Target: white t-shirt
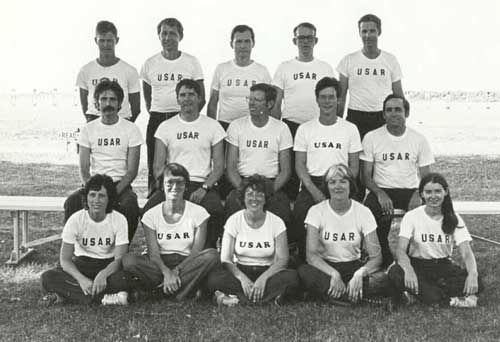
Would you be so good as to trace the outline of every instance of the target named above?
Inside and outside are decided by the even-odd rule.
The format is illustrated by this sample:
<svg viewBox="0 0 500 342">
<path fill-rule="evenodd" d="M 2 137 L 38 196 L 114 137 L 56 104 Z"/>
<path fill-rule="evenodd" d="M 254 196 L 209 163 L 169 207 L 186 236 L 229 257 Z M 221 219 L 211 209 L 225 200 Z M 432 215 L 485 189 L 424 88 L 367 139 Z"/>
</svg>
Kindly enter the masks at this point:
<svg viewBox="0 0 500 342">
<path fill-rule="evenodd" d="M 282 114 L 282 118 L 301 124 L 319 116 L 319 109 L 317 104 L 314 90 L 317 82 L 324 77 L 333 77 L 334 73 L 333 68 L 327 63 L 317 59 L 307 62 L 301 62 L 295 58 L 281 63 L 275 73 L 273 81 L 273 84 L 283 90 L 284 93 Z"/>
<path fill-rule="evenodd" d="M 258 83 L 271 83 L 271 77 L 267 68 L 257 62 L 253 62 L 249 65 L 244 67 L 238 66 L 233 60 L 219 64 L 216 68 L 212 81 L 211 88 L 219 92 L 218 111 L 218 120 L 225 122 L 230 122 L 238 118 L 249 115 L 248 103 L 245 101 L 250 92 L 250 87 Z"/>
<path fill-rule="evenodd" d="M 376 230 L 377 226 L 375 219 L 368 208 L 356 201 L 352 200 L 350 209 L 342 215 L 337 215 L 330 206 L 328 199 L 310 207 L 304 223 L 319 230 L 320 241 L 319 242 L 322 258 L 332 262 L 346 262 L 360 259 L 361 255 L 361 248 L 363 239 L 370 233 Z"/>
<path fill-rule="evenodd" d="M 210 216 L 206 210 L 201 206 L 185 200 L 185 207 L 184 212 L 180 220 L 176 223 L 167 223 L 164 218 L 162 208 L 164 202 L 161 203 L 147 211 L 143 216 L 141 222 L 156 232 L 156 236 L 160 251 L 160 254 L 169 254 L 176 253 L 186 256 L 190 255 L 196 234 L 199 227 Z"/>
<path fill-rule="evenodd" d="M 113 81 L 117 81 L 122 88 L 124 93 L 124 98 L 122 103 L 122 107 L 119 112 L 119 115 L 124 118 L 131 118 L 131 110 L 128 95 L 131 94 L 140 92 L 140 88 L 139 75 L 137 69 L 120 59 L 115 65 L 105 67 L 101 66 L 95 59 L 82 67 L 77 76 L 76 85 L 80 88 L 88 91 L 88 108 L 86 114 L 101 115 L 95 106 L 94 95 L 95 87 L 101 80 L 106 79 Z"/>
<path fill-rule="evenodd" d="M 91 219 L 87 210 L 81 209 L 73 214 L 68 220 L 63 228 L 62 237 L 63 242 L 74 245 L 74 256 L 84 256 L 99 259 L 104 259 L 113 258 L 116 246 L 128 244 L 128 226 L 126 218 L 120 213 L 116 211 L 107 214 L 104 220 L 100 222 L 96 222 Z"/>
<path fill-rule="evenodd" d="M 152 89 L 152 98 L 150 111 L 161 112 L 177 112 L 181 109 L 178 104 L 175 89 L 178 82 L 184 79 L 203 80 L 202 68 L 197 58 L 182 51 L 181 54 L 176 60 L 169 60 L 163 57 L 162 53 L 158 53 L 147 59 L 141 69 L 140 75 L 144 82 L 150 85 Z"/>
<path fill-rule="evenodd" d="M 383 110 L 383 100 L 390 94 L 392 94 L 392 83 L 399 81 L 402 77 L 402 73 L 398 62 L 394 56 L 388 52 L 382 51 L 378 57 L 374 59 L 369 59 L 361 51 L 357 51 L 349 54 L 342 59 L 337 67 L 337 71 L 342 75 L 348 78 L 348 89 L 350 97 L 348 108 L 355 110 L 372 112 Z"/>
<path fill-rule="evenodd" d="M 409 247 L 409 255 L 414 258 L 425 259 L 449 258 L 452 254 L 454 245 L 458 246 L 465 241 L 473 241 L 461 217 L 457 213 L 458 224 L 452 235 L 446 234 L 442 231 L 442 219 L 438 220 L 434 220 L 425 213 L 425 204 L 406 213 L 401 222 L 399 236 L 404 237 L 410 240 Z"/>
<path fill-rule="evenodd" d="M 275 178 L 279 172 L 279 152 L 287 149 L 293 147 L 293 140 L 288 125 L 270 116 L 266 126 L 258 127 L 253 124 L 250 116 L 237 119 L 231 123 L 227 131 L 227 136 L 226 140 L 232 145 L 238 147 L 239 154 L 238 167 L 238 171 L 241 176 L 247 177 L 258 174 L 267 178 Z"/>
<path fill-rule="evenodd" d="M 235 239 L 234 252 L 235 261 L 243 265 L 254 266 L 268 266 L 273 263 L 275 251 L 275 240 L 281 233 L 285 232 L 286 228 L 284 223 L 279 217 L 266 210 L 266 217 L 262 226 L 255 229 L 250 227 L 247 223 L 244 217 L 244 210 L 240 210 L 229 217 L 224 227 L 226 232 Z M 229 247 L 223 244 L 221 254 L 224 255 L 224 249 Z"/>
<path fill-rule="evenodd" d="M 399 137 L 390 134 L 385 125 L 366 134 L 362 142 L 363 150 L 359 159 L 373 163 L 373 179 L 377 185 L 382 188 L 402 188 L 409 189 L 418 187 L 419 181 L 418 168 L 429 165 L 434 163 L 434 158 L 427 140 L 424 136 L 411 128 L 407 127 L 404 134 Z"/>
<path fill-rule="evenodd" d="M 324 176 L 330 166 L 341 163 L 348 166 L 348 154 L 362 151 L 361 141 L 359 133 L 355 125 L 339 117 L 334 125 L 324 125 L 320 123 L 318 118 L 313 119 L 299 126 L 295 138 L 294 147 L 294 151 L 306 152 L 306 165 L 309 175 L 314 176 Z"/>
<path fill-rule="evenodd" d="M 127 172 L 128 152 L 128 148 L 142 145 L 144 142 L 142 135 L 136 124 L 125 119 L 119 118 L 118 122 L 112 125 L 104 125 L 100 119 L 91 121 L 84 126 L 79 137 L 78 144 L 82 146 L 90 149 L 91 175 L 100 174 L 105 174 L 113 178 L 113 181 L 120 181 Z"/>
<path fill-rule="evenodd" d="M 200 115 L 195 121 L 189 122 L 182 120 L 179 114 L 163 122 L 158 128 L 155 134 L 155 138 L 161 140 L 165 145 L 167 149 L 167 158 L 166 163 L 174 162 L 183 165 L 188 171 L 190 176 L 190 180 L 198 182 L 204 182 L 210 173 L 212 157 L 211 148 L 226 137 L 226 133 L 217 121 L 204 115 Z"/>
</svg>

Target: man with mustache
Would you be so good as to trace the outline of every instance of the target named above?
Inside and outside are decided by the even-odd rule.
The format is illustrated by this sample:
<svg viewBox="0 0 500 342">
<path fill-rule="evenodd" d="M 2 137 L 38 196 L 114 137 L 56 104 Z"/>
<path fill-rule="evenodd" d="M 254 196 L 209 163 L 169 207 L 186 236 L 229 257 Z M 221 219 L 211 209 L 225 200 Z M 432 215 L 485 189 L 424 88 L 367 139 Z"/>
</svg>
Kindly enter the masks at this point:
<svg viewBox="0 0 500 342">
<path fill-rule="evenodd" d="M 94 104 L 92 98 L 96 85 L 101 81 L 106 79 L 118 82 L 124 91 L 124 104 L 120 110 L 119 115 L 134 122 L 140 113 L 140 91 L 139 74 L 135 68 L 116 56 L 115 51 L 115 47 L 119 40 L 116 27 L 112 22 L 106 21 L 99 21 L 97 25 L 94 39 L 99 49 L 99 57 L 83 66 L 77 76 L 76 86 L 79 87 L 81 107 L 87 122 L 95 119 L 99 117 L 100 113 Z"/>
<path fill-rule="evenodd" d="M 131 242 L 137 228 L 140 211 L 136 195 L 131 188 L 131 184 L 137 175 L 140 156 L 140 148 L 144 141 L 141 133 L 136 124 L 124 119 L 118 115 L 124 96 L 123 90 L 117 81 L 103 80 L 95 87 L 94 98 L 101 120 L 94 120 L 86 124 L 82 129 L 79 139 L 79 166 L 82 183 L 86 183 L 94 174 L 104 174 L 110 176 L 115 183 L 118 196 L 117 202 L 114 204 L 114 208 L 126 217 L 128 225 L 128 241 Z M 82 197 L 85 189 L 81 188 L 69 196 L 64 204 L 65 216 L 64 222 L 66 222 L 72 214 L 83 208 Z"/>
</svg>

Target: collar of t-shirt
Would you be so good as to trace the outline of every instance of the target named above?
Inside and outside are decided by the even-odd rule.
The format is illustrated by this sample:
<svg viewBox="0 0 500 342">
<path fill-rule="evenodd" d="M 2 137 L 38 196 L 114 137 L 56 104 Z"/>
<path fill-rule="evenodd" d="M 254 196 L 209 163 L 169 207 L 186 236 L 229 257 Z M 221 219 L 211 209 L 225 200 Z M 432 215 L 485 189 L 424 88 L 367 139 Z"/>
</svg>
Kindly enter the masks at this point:
<svg viewBox="0 0 500 342">
<path fill-rule="evenodd" d="M 187 121 L 182 119 L 180 113 L 177 116 L 178 120 L 183 124 L 190 125 L 194 125 L 198 123 L 201 119 L 201 114 L 199 114 L 198 118 L 192 121 Z"/>
<path fill-rule="evenodd" d="M 408 127 L 405 128 L 405 132 L 400 136 L 396 136 L 390 133 L 388 129 L 387 130 L 387 125 L 384 125 L 385 129 L 388 136 L 391 141 L 401 141 L 405 139 L 407 135 L 408 131 Z"/>
</svg>

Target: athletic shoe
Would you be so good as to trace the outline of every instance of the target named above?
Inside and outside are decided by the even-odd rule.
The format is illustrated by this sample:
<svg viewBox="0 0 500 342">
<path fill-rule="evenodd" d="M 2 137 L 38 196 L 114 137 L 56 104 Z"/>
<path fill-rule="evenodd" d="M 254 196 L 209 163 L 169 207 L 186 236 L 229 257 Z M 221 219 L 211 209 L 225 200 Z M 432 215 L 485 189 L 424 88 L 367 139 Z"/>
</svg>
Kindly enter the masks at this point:
<svg viewBox="0 0 500 342">
<path fill-rule="evenodd" d="M 239 301 L 238 297 L 234 295 L 226 295 L 226 294 L 222 292 L 217 290 L 214 294 L 213 299 L 215 303 L 219 306 L 226 306 L 231 307 L 236 305 L 240 302 Z"/>
<path fill-rule="evenodd" d="M 470 296 L 460 297 L 454 297 L 450 298 L 450 304 L 449 302 L 450 307 L 456 307 L 467 308 L 476 307 L 477 305 L 477 296 L 473 295 L 468 295 Z"/>
<path fill-rule="evenodd" d="M 117 293 L 111 294 L 105 294 L 102 300 L 102 305 L 127 305 L 128 303 L 128 293 L 124 291 L 122 291 Z"/>
<path fill-rule="evenodd" d="M 41 305 L 48 306 L 56 305 L 61 304 L 65 301 L 64 300 L 61 296 L 56 293 L 52 292 L 50 292 L 43 296 L 42 298 L 39 302 Z"/>
</svg>

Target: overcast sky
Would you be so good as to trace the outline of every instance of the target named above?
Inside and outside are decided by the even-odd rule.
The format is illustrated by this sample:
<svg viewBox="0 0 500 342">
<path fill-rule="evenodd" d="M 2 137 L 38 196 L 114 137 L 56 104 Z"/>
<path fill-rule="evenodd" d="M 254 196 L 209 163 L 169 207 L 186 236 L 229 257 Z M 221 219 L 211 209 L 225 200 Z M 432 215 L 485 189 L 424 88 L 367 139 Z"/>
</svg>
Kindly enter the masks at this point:
<svg viewBox="0 0 500 342">
<path fill-rule="evenodd" d="M 0 92 L 16 91 L 49 90 L 55 88 L 64 91 L 72 91 L 78 70 L 83 64 L 97 57 L 97 48 L 93 40 L 96 22 L 103 19 L 112 21 L 117 25 L 120 41 L 117 47 L 117 55 L 134 66 L 139 70 L 144 60 L 162 49 L 156 34 L 156 24 L 165 17 L 176 17 L 184 24 L 185 36 L 180 45 L 180 49 L 197 56 L 202 65 L 206 84 L 209 85 L 215 65 L 234 57 L 228 42 L 230 31 L 236 24 L 246 24 L 255 28 L 256 44 L 252 55 L 253 59 L 267 66 L 272 75 L 280 62 L 296 56 L 297 51 L 292 42 L 292 29 L 300 22 L 309 21 L 317 26 L 319 40 L 314 56 L 330 63 L 335 68 L 345 54 L 361 48 L 356 21 L 365 13 L 374 13 L 382 19 L 382 34 L 379 40 L 379 47 L 396 55 L 403 69 L 403 86 L 405 90 L 500 90 L 500 30 L 498 24 L 500 17 L 500 1 L 494 0 L 463 1 L 459 0 L 385 0 L 337 0 L 333 1 L 299 0 L 256 0 L 243 2 L 234 0 L 122 1 L 16 0 L 3 5 L 0 15 L 0 40 L 3 44 L 0 71 Z"/>
</svg>

